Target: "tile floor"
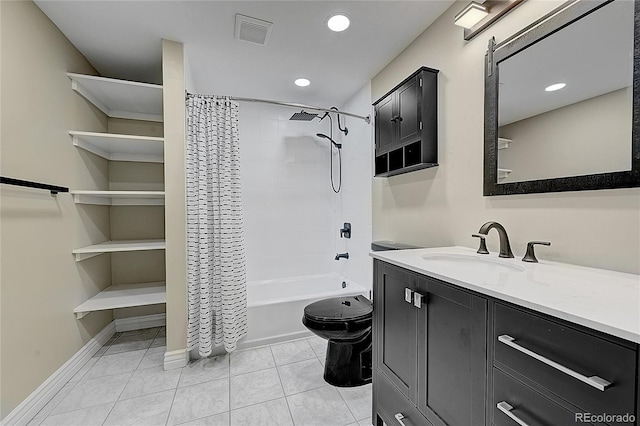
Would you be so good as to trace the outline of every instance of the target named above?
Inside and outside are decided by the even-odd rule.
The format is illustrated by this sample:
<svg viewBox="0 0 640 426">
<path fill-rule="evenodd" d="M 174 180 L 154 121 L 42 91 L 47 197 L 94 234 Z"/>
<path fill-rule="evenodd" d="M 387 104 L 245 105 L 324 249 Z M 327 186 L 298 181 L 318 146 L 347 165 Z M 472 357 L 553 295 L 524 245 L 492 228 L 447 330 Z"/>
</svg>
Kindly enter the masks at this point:
<svg viewBox="0 0 640 426">
<path fill-rule="evenodd" d="M 271 425 L 320 426 L 362 426 L 371 424 L 371 385 L 352 388 L 337 388 L 329 385 L 322 379 L 326 341 L 317 337 L 297 340 L 235 352 L 230 355 L 198 360 L 181 369 L 164 371 L 165 334 L 164 327 L 116 334 L 52 399 L 28 425 L 44 425 L 85 426 L 102 425 L 226 425 L 266 426 Z"/>
</svg>

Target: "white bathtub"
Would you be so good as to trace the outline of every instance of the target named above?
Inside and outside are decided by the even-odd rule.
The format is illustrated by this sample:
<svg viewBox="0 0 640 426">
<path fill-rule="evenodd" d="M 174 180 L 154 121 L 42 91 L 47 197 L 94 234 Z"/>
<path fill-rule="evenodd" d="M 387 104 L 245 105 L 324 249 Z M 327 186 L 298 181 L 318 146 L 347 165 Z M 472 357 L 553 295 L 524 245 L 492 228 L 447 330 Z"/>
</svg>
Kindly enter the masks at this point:
<svg viewBox="0 0 640 426">
<path fill-rule="evenodd" d="M 247 282 L 248 333 L 238 344 L 239 349 L 275 343 L 282 341 L 313 335 L 303 326 L 302 321 L 304 307 L 313 302 L 325 298 L 363 294 L 368 297 L 368 291 L 359 284 L 334 274 L 303 276 L 273 280 Z"/>
</svg>

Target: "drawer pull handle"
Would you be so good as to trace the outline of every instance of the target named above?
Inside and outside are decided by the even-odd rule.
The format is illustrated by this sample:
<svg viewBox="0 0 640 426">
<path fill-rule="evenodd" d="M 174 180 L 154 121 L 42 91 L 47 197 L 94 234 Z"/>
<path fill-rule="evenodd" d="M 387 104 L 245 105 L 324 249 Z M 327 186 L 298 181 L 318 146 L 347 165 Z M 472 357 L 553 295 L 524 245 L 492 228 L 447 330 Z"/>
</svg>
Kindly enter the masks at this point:
<svg viewBox="0 0 640 426">
<path fill-rule="evenodd" d="M 504 401 L 497 403 L 497 408 L 507 416 L 515 422 L 521 426 L 530 426 L 510 411 L 514 410 L 513 409 L 511 405 Z"/>
<path fill-rule="evenodd" d="M 405 295 L 404 297 L 406 302 L 408 303 L 412 303 L 413 300 L 412 299 L 413 291 L 408 288 L 405 288 Z"/>
<path fill-rule="evenodd" d="M 423 308 L 422 307 L 422 301 L 423 295 L 416 292 L 415 294 L 414 292 L 414 306 L 419 309 Z"/>
<path fill-rule="evenodd" d="M 395 418 L 401 426 L 406 426 L 406 424 L 401 420 L 405 419 L 405 417 L 402 413 L 398 413 L 394 416 Z"/>
<path fill-rule="evenodd" d="M 581 374 L 532 351 L 521 346 L 516 343 L 514 338 L 508 335 L 500 335 L 498 338 L 499 341 L 537 360 L 566 374 L 591 386 L 601 391 L 605 391 L 611 384 L 611 383 L 597 376 L 588 377 Z"/>
</svg>

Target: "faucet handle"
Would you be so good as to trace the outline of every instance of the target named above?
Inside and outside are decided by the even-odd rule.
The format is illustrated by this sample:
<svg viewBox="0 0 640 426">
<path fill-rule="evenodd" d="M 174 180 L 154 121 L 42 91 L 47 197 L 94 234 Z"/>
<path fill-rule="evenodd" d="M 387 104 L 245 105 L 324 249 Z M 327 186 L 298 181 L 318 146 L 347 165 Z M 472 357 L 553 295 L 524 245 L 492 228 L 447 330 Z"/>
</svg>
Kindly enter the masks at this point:
<svg viewBox="0 0 640 426">
<path fill-rule="evenodd" d="M 486 235 L 482 234 L 472 234 L 472 237 L 475 237 L 480 239 L 480 245 L 477 251 L 477 253 L 482 254 L 489 254 L 489 251 L 487 250 L 486 243 Z"/>
<path fill-rule="evenodd" d="M 534 249 L 534 245 L 541 245 L 550 246 L 551 244 L 550 242 L 540 241 L 531 241 L 527 243 L 527 248 L 525 256 L 522 259 L 522 261 L 527 262 L 538 263 L 538 261 L 535 255 Z"/>
</svg>

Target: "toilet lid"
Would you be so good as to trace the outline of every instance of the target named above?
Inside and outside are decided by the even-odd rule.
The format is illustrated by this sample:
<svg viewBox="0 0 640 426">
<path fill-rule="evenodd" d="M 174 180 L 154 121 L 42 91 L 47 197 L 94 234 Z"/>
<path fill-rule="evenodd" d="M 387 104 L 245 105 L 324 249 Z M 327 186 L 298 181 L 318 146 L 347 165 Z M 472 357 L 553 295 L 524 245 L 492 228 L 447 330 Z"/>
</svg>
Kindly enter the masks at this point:
<svg viewBox="0 0 640 426">
<path fill-rule="evenodd" d="M 371 302 L 362 295 L 354 296 L 325 299 L 311 304 L 305 307 L 304 312 L 305 317 L 317 321 L 327 322 L 338 321 L 345 321 L 362 319 L 372 315 L 373 308 Z"/>
</svg>

